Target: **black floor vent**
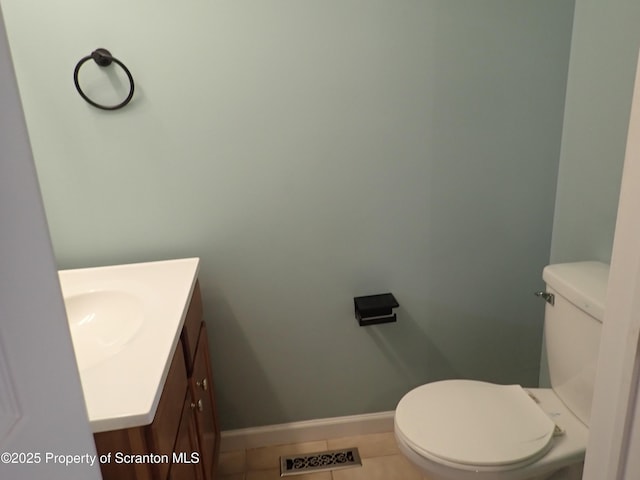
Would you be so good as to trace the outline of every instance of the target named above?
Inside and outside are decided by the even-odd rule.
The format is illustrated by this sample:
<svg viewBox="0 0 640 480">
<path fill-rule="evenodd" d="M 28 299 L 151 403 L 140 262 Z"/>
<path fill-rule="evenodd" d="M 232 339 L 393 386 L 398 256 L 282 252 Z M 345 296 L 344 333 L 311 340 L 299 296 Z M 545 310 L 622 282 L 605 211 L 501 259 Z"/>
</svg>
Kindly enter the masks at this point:
<svg viewBox="0 0 640 480">
<path fill-rule="evenodd" d="M 280 457 L 280 476 L 289 476 L 321 471 L 326 471 L 352 467 L 361 466 L 362 464 L 358 450 L 356 447 L 352 448 L 314 453 L 292 455 Z"/>
</svg>

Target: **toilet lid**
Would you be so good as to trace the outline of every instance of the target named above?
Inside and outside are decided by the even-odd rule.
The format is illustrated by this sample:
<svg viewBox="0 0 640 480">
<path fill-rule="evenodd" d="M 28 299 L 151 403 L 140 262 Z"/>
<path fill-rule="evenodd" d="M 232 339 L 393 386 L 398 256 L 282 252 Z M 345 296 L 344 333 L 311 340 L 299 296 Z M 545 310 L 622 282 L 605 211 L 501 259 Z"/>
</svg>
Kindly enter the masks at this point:
<svg viewBox="0 0 640 480">
<path fill-rule="evenodd" d="M 519 385 L 500 385 L 468 380 L 447 380 L 420 386 L 406 394 L 398 404 L 395 415 L 396 430 L 413 449 L 428 458 L 435 457 L 455 464 L 502 467 L 529 460 L 534 461 L 550 447 L 555 425 Z"/>
</svg>

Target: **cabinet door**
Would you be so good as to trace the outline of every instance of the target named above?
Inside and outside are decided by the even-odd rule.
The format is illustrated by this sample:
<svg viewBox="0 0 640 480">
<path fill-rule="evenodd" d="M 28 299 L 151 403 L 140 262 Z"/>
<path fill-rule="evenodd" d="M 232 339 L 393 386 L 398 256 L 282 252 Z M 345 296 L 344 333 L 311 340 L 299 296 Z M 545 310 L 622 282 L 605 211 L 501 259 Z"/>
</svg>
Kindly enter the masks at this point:
<svg viewBox="0 0 640 480">
<path fill-rule="evenodd" d="M 174 451 L 175 440 L 179 429 L 183 407 L 185 399 L 189 397 L 187 385 L 188 383 L 182 346 L 178 342 L 160 400 L 158 405 L 153 423 L 147 427 L 147 436 L 151 453 L 167 455 L 171 457 Z M 164 462 L 156 465 L 158 472 L 158 478 L 163 479 L 167 478 L 169 465 Z"/>
<path fill-rule="evenodd" d="M 215 478 L 215 471 L 219 449 L 220 434 L 214 400 L 212 379 L 208 346 L 208 338 L 204 322 L 202 325 L 193 365 L 193 372 L 190 381 L 190 387 L 193 401 L 201 456 L 201 460 L 206 480 L 211 480 Z"/>
<path fill-rule="evenodd" d="M 169 473 L 168 480 L 203 480 L 203 471 L 201 465 L 202 461 L 200 457 L 194 411 L 194 405 L 191 401 L 191 396 L 187 395 L 185 400 L 179 429 L 172 458 L 172 462 Z"/>
</svg>

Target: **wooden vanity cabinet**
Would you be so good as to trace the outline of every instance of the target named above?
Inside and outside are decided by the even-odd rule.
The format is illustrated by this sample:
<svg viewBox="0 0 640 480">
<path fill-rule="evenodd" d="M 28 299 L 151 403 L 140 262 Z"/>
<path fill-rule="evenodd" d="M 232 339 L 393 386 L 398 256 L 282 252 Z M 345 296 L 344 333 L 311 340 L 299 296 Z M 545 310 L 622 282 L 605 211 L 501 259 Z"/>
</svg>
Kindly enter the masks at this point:
<svg viewBox="0 0 640 480">
<path fill-rule="evenodd" d="M 196 283 L 179 342 L 176 348 L 153 422 L 149 425 L 93 434 L 99 456 L 111 454 L 111 462 L 101 464 L 103 480 L 215 480 L 220 435 L 214 399 L 207 332 L 203 320 L 201 295 L 198 282 Z M 126 455 L 152 455 L 163 461 L 138 463 L 130 462 L 119 463 L 115 461 L 116 452 Z"/>
</svg>

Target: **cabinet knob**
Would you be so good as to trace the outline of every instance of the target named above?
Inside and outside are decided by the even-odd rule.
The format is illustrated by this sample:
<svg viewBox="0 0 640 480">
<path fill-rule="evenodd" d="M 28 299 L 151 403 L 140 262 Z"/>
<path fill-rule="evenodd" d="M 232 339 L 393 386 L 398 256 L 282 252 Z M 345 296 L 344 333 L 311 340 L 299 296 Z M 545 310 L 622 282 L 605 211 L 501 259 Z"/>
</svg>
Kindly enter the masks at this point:
<svg viewBox="0 0 640 480">
<path fill-rule="evenodd" d="M 201 381 L 196 381 L 196 385 L 199 387 L 200 387 L 205 391 L 209 390 L 208 389 L 208 383 L 206 378 L 205 378 Z"/>
<path fill-rule="evenodd" d="M 201 399 L 199 399 L 196 403 L 192 402 L 191 404 L 191 408 L 194 409 L 197 407 L 198 411 L 202 412 L 204 408 L 203 405 L 203 403 Z"/>
</svg>

